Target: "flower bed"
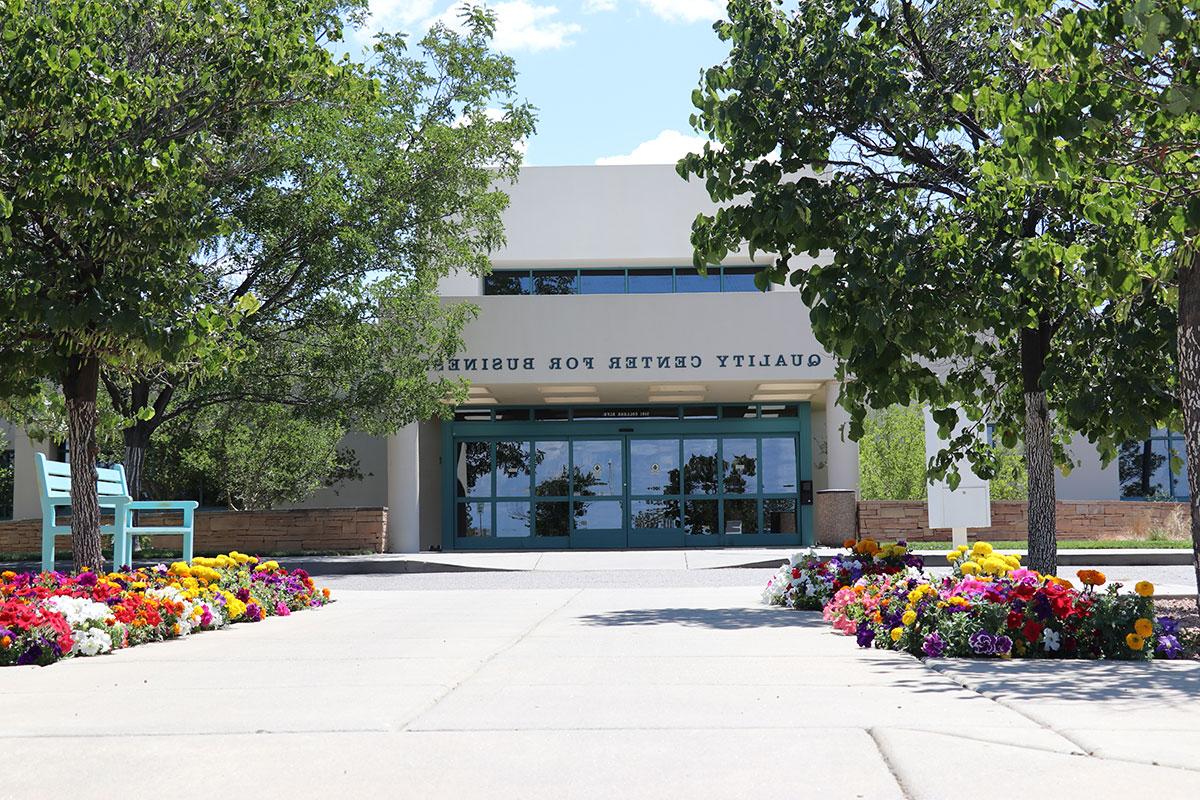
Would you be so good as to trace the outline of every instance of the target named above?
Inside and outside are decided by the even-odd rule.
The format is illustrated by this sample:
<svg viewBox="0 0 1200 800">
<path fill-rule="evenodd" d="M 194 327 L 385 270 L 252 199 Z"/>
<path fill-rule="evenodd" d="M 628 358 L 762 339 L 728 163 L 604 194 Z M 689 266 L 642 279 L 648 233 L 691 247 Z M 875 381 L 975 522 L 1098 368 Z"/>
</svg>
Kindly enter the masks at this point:
<svg viewBox="0 0 1200 800">
<path fill-rule="evenodd" d="M 1120 584 L 1108 585 L 1103 573 L 1081 569 L 1077 574 L 1083 588 L 1077 589 L 1071 581 L 1022 568 L 1018 557 L 999 553 L 984 541 L 969 549 L 961 547 L 947 554 L 952 574 L 940 578 L 929 575 L 920 564 L 884 565 L 887 546 L 870 545 L 879 551 L 856 578 L 853 571 L 839 568 L 844 559 L 862 562 L 863 553 L 855 550 L 822 564 L 812 553 L 793 557 L 770 581 L 763 597 L 767 602 L 797 608 L 822 608 L 824 618 L 840 633 L 854 636 L 860 646 L 902 651 L 925 657 L 1021 657 L 1141 660 L 1195 656 L 1199 644 L 1196 632 L 1181 630 L 1176 619 L 1155 614 L 1152 583 L 1137 582 L 1132 593 L 1122 593 Z"/>
<path fill-rule="evenodd" d="M 57 572 L 31 573 L 0 572 L 0 666 L 33 664 L 45 665 L 66 657 L 95 655 L 148 642 L 182 637 L 198 631 L 211 630 L 233 623 L 256 622 L 270 616 L 283 616 L 330 602 L 329 589 L 318 589 L 304 570 L 287 570 L 277 563 L 234 552 L 226 555 L 140 569 L 103 574 L 84 571 L 73 575 Z"/>
<path fill-rule="evenodd" d="M 905 541 L 882 545 L 871 539 L 864 539 L 858 542 L 847 540 L 844 544 L 848 551 L 823 560 L 812 552 L 795 554 L 769 581 L 763 593 L 764 602 L 798 609 L 821 610 L 840 588 L 852 585 L 865 577 L 897 574 L 910 569 L 923 569 L 923 559 L 908 552 Z"/>
</svg>

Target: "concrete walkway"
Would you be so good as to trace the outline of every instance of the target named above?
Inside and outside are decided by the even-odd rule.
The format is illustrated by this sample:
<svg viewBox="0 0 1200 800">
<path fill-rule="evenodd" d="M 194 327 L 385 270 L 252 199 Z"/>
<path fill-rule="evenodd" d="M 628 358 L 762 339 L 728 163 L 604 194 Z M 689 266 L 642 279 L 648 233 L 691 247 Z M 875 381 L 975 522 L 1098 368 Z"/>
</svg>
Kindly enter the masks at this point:
<svg viewBox="0 0 1200 800">
<path fill-rule="evenodd" d="M 1189 797 L 1200 791 L 1200 663 L 1174 664 L 940 662 L 932 669 L 907 656 L 858 649 L 811 614 L 759 607 L 756 586 L 743 587 L 444 591 L 340 591 L 339 602 L 322 610 L 51 666 L 0 670 L 0 797 L 229 797 L 588 798 L 998 798 L 1050 790 L 1056 798 Z"/>
</svg>

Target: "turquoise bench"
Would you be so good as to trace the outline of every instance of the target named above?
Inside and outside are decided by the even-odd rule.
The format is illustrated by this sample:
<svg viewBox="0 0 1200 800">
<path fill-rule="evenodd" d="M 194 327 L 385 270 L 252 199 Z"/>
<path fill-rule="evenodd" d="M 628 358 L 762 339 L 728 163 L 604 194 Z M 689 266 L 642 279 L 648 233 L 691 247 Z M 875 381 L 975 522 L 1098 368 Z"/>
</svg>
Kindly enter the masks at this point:
<svg viewBox="0 0 1200 800">
<path fill-rule="evenodd" d="M 113 510 L 113 524 L 100 526 L 101 533 L 113 535 L 113 555 L 114 569 L 131 565 L 133 537 L 144 535 L 181 535 L 183 540 L 183 559 L 189 562 L 193 559 L 194 510 L 199 506 L 196 501 L 135 501 L 130 496 L 123 466 L 117 465 L 113 468 L 97 468 L 97 491 L 100 508 Z M 36 456 L 42 515 L 42 571 L 53 571 L 55 559 L 55 537 L 71 535 L 70 524 L 57 524 L 57 509 L 70 507 L 71 467 L 69 463 L 49 460 L 40 452 Z M 183 519 L 181 525 L 135 525 L 133 517 L 135 511 L 181 511 Z"/>
</svg>

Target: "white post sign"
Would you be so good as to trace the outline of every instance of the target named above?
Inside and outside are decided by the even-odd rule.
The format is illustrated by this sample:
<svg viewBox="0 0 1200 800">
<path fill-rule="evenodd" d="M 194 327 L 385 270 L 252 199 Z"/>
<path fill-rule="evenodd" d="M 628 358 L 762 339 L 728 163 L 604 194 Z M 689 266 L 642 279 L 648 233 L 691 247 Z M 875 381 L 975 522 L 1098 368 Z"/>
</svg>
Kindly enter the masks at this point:
<svg viewBox="0 0 1200 800">
<path fill-rule="evenodd" d="M 961 480 L 957 488 L 953 492 L 945 481 L 936 481 L 927 487 L 929 528 L 951 528 L 954 546 L 967 544 L 967 529 L 991 526 L 990 483 L 980 478 L 974 473 L 969 461 L 964 458 L 956 462 Z M 926 463 L 946 446 L 946 441 L 939 437 L 937 424 L 932 418 L 930 408 L 924 408 Z M 959 435 L 967 423 L 961 421 L 952 435 Z"/>
</svg>

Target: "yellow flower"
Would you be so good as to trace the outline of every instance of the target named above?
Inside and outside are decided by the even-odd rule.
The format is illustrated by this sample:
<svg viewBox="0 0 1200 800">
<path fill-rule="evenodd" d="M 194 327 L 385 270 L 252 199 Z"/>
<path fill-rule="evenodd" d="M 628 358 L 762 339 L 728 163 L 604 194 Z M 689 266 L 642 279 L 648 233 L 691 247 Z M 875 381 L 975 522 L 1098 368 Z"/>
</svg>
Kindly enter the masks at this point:
<svg viewBox="0 0 1200 800">
<path fill-rule="evenodd" d="M 904 612 L 901 620 L 904 626 L 910 626 L 917 620 L 917 614 L 913 609 L 909 609 Z"/>
<path fill-rule="evenodd" d="M 16 573 L 10 570 L 6 570 L 0 574 L 0 578 L 7 580 L 11 580 L 16 577 Z"/>
<path fill-rule="evenodd" d="M 952 564 L 957 561 L 960 555 L 959 551 L 955 550 L 947 553 L 945 557 L 948 563 Z"/>
<path fill-rule="evenodd" d="M 973 561 L 967 561 L 960 566 L 961 572 L 965 575 L 975 575 L 979 573 L 980 569 L 980 565 Z"/>
<path fill-rule="evenodd" d="M 169 573 L 181 577 L 190 577 L 190 569 L 185 562 L 180 561 L 170 564 Z"/>
<path fill-rule="evenodd" d="M 1139 637 L 1146 638 L 1153 634 L 1153 624 L 1148 618 L 1138 618 L 1134 624 L 1134 630 Z"/>
<path fill-rule="evenodd" d="M 897 642 L 903 634 L 903 628 L 899 627 L 895 627 L 890 631 L 890 635 L 893 642 Z"/>
<path fill-rule="evenodd" d="M 1154 586 L 1152 582 L 1142 580 L 1136 583 L 1134 589 L 1137 594 L 1142 597 L 1151 597 L 1154 593 Z"/>
<path fill-rule="evenodd" d="M 990 543 L 983 541 L 977 541 L 971 549 L 972 554 L 976 557 L 987 556 L 993 552 L 993 548 Z"/>
<path fill-rule="evenodd" d="M 1129 648 L 1135 651 L 1141 651 L 1144 646 L 1144 638 L 1135 633 L 1129 633 L 1125 638 L 1125 642 Z"/>
</svg>

